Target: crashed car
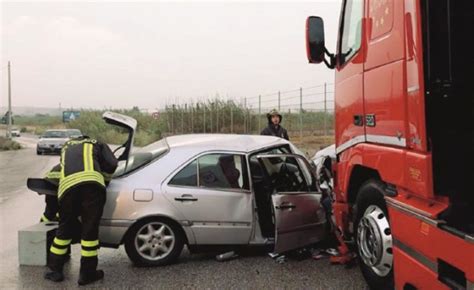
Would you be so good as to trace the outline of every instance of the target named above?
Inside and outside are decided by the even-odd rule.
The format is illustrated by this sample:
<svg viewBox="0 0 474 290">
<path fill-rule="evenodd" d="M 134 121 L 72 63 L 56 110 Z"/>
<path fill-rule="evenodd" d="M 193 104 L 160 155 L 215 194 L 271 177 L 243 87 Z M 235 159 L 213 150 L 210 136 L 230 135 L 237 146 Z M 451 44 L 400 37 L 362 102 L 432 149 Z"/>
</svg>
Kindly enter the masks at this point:
<svg viewBox="0 0 474 290">
<path fill-rule="evenodd" d="M 103 116 L 106 122 L 119 126 L 128 131 L 129 135 L 126 143 L 116 149 L 120 162 L 116 172 L 107 189 L 107 200 L 100 225 L 99 238 L 102 246 L 117 247 L 123 244 L 129 257 L 135 264 L 148 266 L 165 265 L 174 262 L 179 256 L 185 244 L 192 252 L 202 246 L 249 246 L 266 245 L 272 247 L 274 253 L 282 253 L 316 243 L 324 239 L 327 233 L 325 209 L 321 206 L 321 194 L 318 189 L 313 167 L 294 145 L 283 139 L 271 136 L 207 134 L 194 134 L 168 137 L 135 151 L 131 149 L 137 122 L 133 119 L 119 114 L 107 112 Z M 43 190 L 28 186 L 37 192 Z"/>
</svg>

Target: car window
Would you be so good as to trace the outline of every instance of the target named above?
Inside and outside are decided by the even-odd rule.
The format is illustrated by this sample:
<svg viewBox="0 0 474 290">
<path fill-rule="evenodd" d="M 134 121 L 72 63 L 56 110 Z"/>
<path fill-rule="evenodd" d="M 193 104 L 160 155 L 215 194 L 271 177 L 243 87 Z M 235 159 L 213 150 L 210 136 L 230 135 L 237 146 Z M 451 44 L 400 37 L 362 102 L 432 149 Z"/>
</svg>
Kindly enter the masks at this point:
<svg viewBox="0 0 474 290">
<path fill-rule="evenodd" d="M 189 164 L 182 169 L 173 177 L 169 183 L 170 185 L 187 186 L 197 186 L 197 160 L 195 160 Z"/>
<path fill-rule="evenodd" d="M 287 192 L 315 191 L 313 179 L 312 175 L 305 163 L 297 158 L 293 157 L 271 157 L 265 158 L 261 158 L 262 163 L 267 176 L 275 191 L 280 193 Z"/>
<path fill-rule="evenodd" d="M 68 136 L 66 132 L 67 131 L 46 131 L 42 136 L 42 138 L 67 138 Z"/>
<path fill-rule="evenodd" d="M 246 169 L 244 156 L 231 154 L 208 154 L 198 158 L 199 186 L 201 187 L 225 189 L 249 189 L 248 181 L 248 177 Z"/>
</svg>

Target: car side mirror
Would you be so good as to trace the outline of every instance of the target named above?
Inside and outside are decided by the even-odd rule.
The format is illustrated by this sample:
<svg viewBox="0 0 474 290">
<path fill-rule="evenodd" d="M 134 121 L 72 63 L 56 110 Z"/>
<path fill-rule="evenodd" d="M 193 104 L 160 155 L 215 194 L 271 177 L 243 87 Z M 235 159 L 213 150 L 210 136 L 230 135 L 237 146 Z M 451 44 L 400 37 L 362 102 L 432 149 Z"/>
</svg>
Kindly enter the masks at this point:
<svg viewBox="0 0 474 290">
<path fill-rule="evenodd" d="M 318 64 L 324 62 L 330 68 L 335 68 L 335 58 L 333 54 L 329 54 L 325 46 L 324 23 L 322 17 L 313 16 L 307 17 L 306 26 L 306 40 L 307 56 L 309 63 L 314 63 Z M 326 53 L 330 58 L 329 62 L 324 58 Z"/>
</svg>

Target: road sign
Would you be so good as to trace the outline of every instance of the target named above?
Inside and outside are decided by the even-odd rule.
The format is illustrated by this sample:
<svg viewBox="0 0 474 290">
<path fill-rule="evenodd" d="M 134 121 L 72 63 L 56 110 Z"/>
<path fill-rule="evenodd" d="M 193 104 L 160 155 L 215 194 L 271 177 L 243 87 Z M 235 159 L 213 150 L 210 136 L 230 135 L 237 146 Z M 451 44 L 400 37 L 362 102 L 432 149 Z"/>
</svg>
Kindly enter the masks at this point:
<svg viewBox="0 0 474 290">
<path fill-rule="evenodd" d="M 63 122 L 68 122 L 73 121 L 80 117 L 80 111 L 63 111 Z"/>
</svg>

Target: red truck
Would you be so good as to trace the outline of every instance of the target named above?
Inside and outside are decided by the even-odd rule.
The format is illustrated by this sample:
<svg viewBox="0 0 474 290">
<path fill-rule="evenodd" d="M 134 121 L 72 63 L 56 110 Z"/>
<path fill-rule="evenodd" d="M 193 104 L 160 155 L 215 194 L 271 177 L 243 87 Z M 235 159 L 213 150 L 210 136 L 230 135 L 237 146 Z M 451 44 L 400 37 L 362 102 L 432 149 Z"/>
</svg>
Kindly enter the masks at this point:
<svg viewBox="0 0 474 290">
<path fill-rule="evenodd" d="M 370 287 L 374 289 L 474 289 L 474 96 L 472 92 L 474 87 L 474 0 L 343 0 L 342 4 L 336 53 L 332 54 L 325 48 L 323 19 L 313 16 L 307 19 L 306 28 L 307 54 L 310 63 L 324 63 L 335 72 L 335 156 L 331 170 L 334 183 L 333 200 L 333 214 L 340 239 L 346 241 L 349 249 L 354 244 L 362 272 Z M 346 247 L 340 244 L 343 255 Z"/>
</svg>

